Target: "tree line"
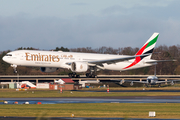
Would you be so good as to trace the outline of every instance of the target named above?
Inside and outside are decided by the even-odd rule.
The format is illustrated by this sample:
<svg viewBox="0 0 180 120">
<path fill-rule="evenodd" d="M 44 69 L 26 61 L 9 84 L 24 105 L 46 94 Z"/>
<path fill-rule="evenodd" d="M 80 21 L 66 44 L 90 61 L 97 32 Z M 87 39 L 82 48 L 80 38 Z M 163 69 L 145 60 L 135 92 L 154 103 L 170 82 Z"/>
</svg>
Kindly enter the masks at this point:
<svg viewBox="0 0 180 120">
<path fill-rule="evenodd" d="M 156 66 L 156 74 L 159 75 L 180 75 L 180 45 L 176 45 L 170 46 L 162 45 L 157 47 L 156 47 L 153 52 L 152 59 L 159 60 L 170 60 L 174 59 L 178 60 L 174 62 L 159 62 Z M 57 47 L 54 49 L 49 50 L 51 51 L 59 51 L 74 52 L 93 53 L 109 54 L 124 55 L 135 55 L 139 48 L 126 47 L 120 48 L 115 49 L 111 47 L 107 47 L 103 46 L 104 47 L 96 48 L 94 49 L 90 47 L 82 48 L 72 48 L 70 49 L 62 47 Z M 56 72 L 52 73 L 45 73 L 41 72 L 40 68 L 36 67 L 25 67 L 19 66 L 17 69 L 20 75 L 66 75 L 72 71 L 65 69 L 58 69 Z M 98 72 L 97 73 L 97 74 L 116 75 L 145 75 L 154 74 L 155 65 L 150 67 L 147 67 L 133 70 L 125 71 L 119 72 L 121 71 L 106 71 L 102 70 Z M 3 61 L 2 58 L 2 57 L 6 55 L 6 53 L 10 52 L 10 50 L 6 50 L 8 51 L 4 51 L 0 52 L 0 75 L 15 75 L 15 74 L 9 64 Z M 19 50 L 40 50 L 35 48 L 29 47 L 25 48 L 21 47 L 16 49 Z"/>
</svg>

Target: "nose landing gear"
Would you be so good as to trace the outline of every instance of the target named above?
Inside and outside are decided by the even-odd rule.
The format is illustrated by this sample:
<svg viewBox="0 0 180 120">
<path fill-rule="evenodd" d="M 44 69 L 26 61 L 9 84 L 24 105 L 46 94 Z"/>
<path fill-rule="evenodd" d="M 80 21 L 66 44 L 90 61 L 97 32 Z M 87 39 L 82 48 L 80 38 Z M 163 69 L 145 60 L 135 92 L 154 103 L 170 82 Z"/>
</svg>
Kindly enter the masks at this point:
<svg viewBox="0 0 180 120">
<path fill-rule="evenodd" d="M 13 69 L 15 74 L 16 72 L 17 74 L 17 68 L 16 70 L 17 66 L 17 65 L 12 64 L 11 66 Z"/>
</svg>

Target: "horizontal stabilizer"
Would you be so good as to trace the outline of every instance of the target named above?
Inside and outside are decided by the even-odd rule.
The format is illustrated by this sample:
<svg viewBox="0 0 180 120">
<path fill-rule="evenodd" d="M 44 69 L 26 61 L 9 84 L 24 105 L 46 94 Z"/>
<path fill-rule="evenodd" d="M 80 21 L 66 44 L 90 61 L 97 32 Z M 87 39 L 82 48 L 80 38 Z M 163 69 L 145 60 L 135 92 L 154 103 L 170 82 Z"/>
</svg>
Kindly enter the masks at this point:
<svg viewBox="0 0 180 120">
<path fill-rule="evenodd" d="M 150 64 L 160 62 L 169 62 L 178 61 L 176 60 L 153 60 L 149 61 L 145 61 L 145 62 Z"/>
</svg>

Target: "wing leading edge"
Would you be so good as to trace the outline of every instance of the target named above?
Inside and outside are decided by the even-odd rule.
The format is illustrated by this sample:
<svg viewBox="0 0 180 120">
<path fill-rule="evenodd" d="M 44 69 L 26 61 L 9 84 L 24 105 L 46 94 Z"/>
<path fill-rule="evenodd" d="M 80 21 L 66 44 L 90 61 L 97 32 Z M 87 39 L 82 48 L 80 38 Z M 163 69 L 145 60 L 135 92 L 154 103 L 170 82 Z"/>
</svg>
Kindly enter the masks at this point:
<svg viewBox="0 0 180 120">
<path fill-rule="evenodd" d="M 94 61 L 90 61 L 87 63 L 93 66 L 94 64 L 94 66 L 97 65 L 103 66 L 104 63 L 110 64 L 114 64 L 120 62 L 122 62 L 128 60 L 135 59 L 137 57 L 145 57 L 150 55 L 148 54 L 142 54 L 144 55 L 140 55 L 125 57 L 121 58 L 109 59 Z"/>
</svg>

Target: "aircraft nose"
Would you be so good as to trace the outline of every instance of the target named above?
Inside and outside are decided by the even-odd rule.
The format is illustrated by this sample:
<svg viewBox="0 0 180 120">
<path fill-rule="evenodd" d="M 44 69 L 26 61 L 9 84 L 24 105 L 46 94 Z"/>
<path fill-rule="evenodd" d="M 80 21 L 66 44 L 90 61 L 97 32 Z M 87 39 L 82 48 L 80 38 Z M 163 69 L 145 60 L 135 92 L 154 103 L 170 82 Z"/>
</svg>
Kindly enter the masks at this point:
<svg viewBox="0 0 180 120">
<path fill-rule="evenodd" d="M 5 57 L 5 56 L 1 59 L 6 62 Z"/>
<path fill-rule="evenodd" d="M 8 56 L 4 56 L 2 59 L 3 61 L 8 63 L 9 61 L 7 57 Z"/>
</svg>

